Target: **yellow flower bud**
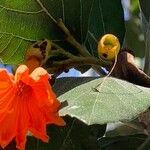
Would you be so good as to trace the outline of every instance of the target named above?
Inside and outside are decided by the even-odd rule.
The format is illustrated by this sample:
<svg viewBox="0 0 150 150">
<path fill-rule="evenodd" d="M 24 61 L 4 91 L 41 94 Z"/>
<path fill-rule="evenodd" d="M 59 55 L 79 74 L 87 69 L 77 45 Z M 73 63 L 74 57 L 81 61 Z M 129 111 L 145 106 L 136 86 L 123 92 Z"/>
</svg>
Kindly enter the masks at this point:
<svg viewBox="0 0 150 150">
<path fill-rule="evenodd" d="M 120 48 L 120 43 L 117 37 L 112 34 L 105 34 L 100 40 L 98 43 L 98 51 L 99 57 L 100 57 L 107 60 L 111 60 L 111 61 L 115 59 L 116 55 L 118 55 Z"/>
</svg>

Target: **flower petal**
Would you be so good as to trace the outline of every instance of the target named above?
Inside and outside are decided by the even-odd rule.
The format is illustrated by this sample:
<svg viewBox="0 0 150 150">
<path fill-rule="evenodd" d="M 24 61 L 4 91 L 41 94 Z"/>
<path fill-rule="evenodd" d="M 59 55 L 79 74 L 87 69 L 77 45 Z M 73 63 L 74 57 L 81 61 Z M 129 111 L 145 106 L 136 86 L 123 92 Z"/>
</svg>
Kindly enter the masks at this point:
<svg viewBox="0 0 150 150">
<path fill-rule="evenodd" d="M 17 145 L 16 147 L 21 150 L 24 150 L 25 148 L 26 139 L 27 133 L 29 129 L 29 125 L 30 117 L 28 112 L 29 112 L 28 104 L 29 100 L 30 100 L 30 95 L 28 95 L 29 98 L 27 100 L 23 99 L 21 99 L 18 97 L 17 96 L 18 102 L 16 105 L 19 105 L 16 108 L 16 116 L 17 122 L 16 137 L 16 145 Z"/>
<path fill-rule="evenodd" d="M 49 79 L 49 76 L 47 71 L 41 67 L 39 67 L 35 69 L 30 75 L 31 78 L 36 81 L 41 81 L 42 80 L 43 82 L 44 79 L 47 80 Z"/>
<path fill-rule="evenodd" d="M 15 113 L 11 113 L 13 112 L 9 113 L 5 112 L 5 117 L 4 115 L 3 120 L 1 117 L 0 126 L 1 124 L 0 131 L 0 144 L 2 147 L 3 148 L 9 144 L 15 136 L 16 134 L 16 125 L 17 121 L 16 120 Z"/>
<path fill-rule="evenodd" d="M 12 81 L 9 75 L 6 70 L 7 69 L 0 69 L 0 90 L 8 88 L 8 87 L 12 85 Z M 1 92 L 2 91 L 0 91 L 0 92 Z"/>
<path fill-rule="evenodd" d="M 28 81 L 29 71 L 28 67 L 25 65 L 20 65 L 17 69 L 15 75 L 15 80 L 16 82 L 20 81 L 20 80 L 28 82 L 26 81 Z"/>
<path fill-rule="evenodd" d="M 48 142 L 48 136 L 46 134 L 46 123 L 47 125 L 45 115 L 46 112 L 43 112 L 39 106 L 38 106 L 37 102 L 36 97 L 35 98 L 33 94 L 32 96 L 32 98 L 28 103 L 29 112 L 30 118 L 29 129 L 35 137 L 36 137 L 44 141 L 44 142 Z"/>
<path fill-rule="evenodd" d="M 46 125 L 49 124 L 50 124 L 65 125 L 65 124 L 62 118 L 59 117 L 57 112 L 60 103 L 58 101 L 55 97 L 50 102 L 48 98 L 48 97 L 43 98 L 41 97 L 36 97 L 39 95 L 36 95 L 33 91 L 32 99 L 28 104 L 30 116 L 30 130 L 33 134 L 35 137 L 39 138 L 45 142 L 49 141 L 48 140 L 48 137 L 46 133 Z M 55 107 L 55 109 L 51 109 L 53 108 L 54 105 Z M 38 118 L 37 116 L 38 113 Z M 43 92 L 42 90 L 41 92 Z"/>
<path fill-rule="evenodd" d="M 9 114 L 11 110 L 9 110 L 10 106 L 14 93 L 14 85 L 11 75 L 4 69 L 0 69 L 0 125 L 1 123 L 1 122 L 7 114 L 8 112 Z"/>
<path fill-rule="evenodd" d="M 65 124 L 64 120 L 59 116 L 58 111 L 59 111 L 60 103 L 56 98 L 56 97 L 53 91 L 52 90 L 47 93 L 49 93 L 47 97 L 43 97 L 38 94 L 40 92 L 41 94 L 41 91 L 40 90 L 36 90 L 36 92 L 34 92 L 36 101 L 36 105 L 38 105 L 38 106 L 42 112 L 45 116 L 46 123 L 51 124 L 49 123 L 58 125 L 62 126 L 66 125 Z"/>
<path fill-rule="evenodd" d="M 0 133 L 0 145 L 4 148 L 14 138 L 16 138 L 16 142 L 17 146 L 16 147 L 21 150 L 25 150 L 26 137 L 27 131 L 31 131 L 34 136 L 44 141 L 44 142 L 48 142 L 49 137 L 46 133 L 46 124 L 52 124 L 63 125 L 65 124 L 62 118 L 59 117 L 58 112 L 60 106 L 60 102 L 56 98 L 56 96 L 51 87 L 48 80 L 49 76 L 46 70 L 40 67 L 36 69 L 29 76 L 29 70 L 26 65 L 22 65 L 18 67 L 14 78 L 5 71 L 0 69 L 0 126 L 1 124 Z"/>
</svg>

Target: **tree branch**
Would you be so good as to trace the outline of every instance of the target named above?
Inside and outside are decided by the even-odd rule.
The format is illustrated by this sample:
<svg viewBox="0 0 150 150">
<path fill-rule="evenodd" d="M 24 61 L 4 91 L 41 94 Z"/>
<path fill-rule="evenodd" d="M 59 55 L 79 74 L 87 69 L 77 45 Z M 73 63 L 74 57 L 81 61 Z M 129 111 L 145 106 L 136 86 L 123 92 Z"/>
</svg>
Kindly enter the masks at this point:
<svg viewBox="0 0 150 150">
<path fill-rule="evenodd" d="M 93 57 L 80 57 L 74 56 L 73 58 L 61 61 L 53 61 L 51 65 L 50 64 L 48 69 L 47 69 L 49 73 L 52 73 L 64 71 L 65 69 L 69 69 L 75 67 L 85 65 L 91 65 L 98 68 L 99 66 L 99 69 L 102 65 L 103 66 L 107 64 L 104 62 L 100 62 L 99 59 L 97 59 Z"/>
</svg>

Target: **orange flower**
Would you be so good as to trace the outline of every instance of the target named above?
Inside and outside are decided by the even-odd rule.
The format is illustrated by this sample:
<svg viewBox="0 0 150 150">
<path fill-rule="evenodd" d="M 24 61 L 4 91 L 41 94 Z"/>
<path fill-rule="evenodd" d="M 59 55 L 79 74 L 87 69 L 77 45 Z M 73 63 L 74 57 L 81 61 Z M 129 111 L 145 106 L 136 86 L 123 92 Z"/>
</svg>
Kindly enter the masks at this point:
<svg viewBox="0 0 150 150">
<path fill-rule="evenodd" d="M 62 118 L 59 118 L 58 111 L 60 104 L 51 88 L 51 87 L 48 81 L 49 77 L 47 71 L 40 67 L 36 68 L 30 75 L 29 70 L 27 66 L 23 65 L 18 67 L 15 76 L 7 73 L 6 69 L 0 69 L 0 144 L 3 149 L 6 146 L 11 142 L 14 137 L 17 145 L 16 147 L 20 150 L 25 150 L 26 137 L 28 130 L 37 138 L 47 143 L 49 138 L 46 133 L 46 124 L 66 125 Z"/>
</svg>

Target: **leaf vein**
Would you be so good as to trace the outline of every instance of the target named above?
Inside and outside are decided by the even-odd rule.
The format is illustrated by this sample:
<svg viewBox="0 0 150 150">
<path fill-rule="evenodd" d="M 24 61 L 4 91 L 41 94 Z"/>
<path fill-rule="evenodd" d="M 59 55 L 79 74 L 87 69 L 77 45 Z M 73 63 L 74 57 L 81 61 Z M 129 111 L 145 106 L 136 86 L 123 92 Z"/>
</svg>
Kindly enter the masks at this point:
<svg viewBox="0 0 150 150">
<path fill-rule="evenodd" d="M 14 9 L 10 8 L 0 5 L 0 9 L 1 7 L 2 9 L 0 12 L 4 10 L 10 11 L 13 12 L 21 13 L 26 14 L 37 14 L 43 12 L 43 9 L 36 11 L 26 11 Z"/>
<path fill-rule="evenodd" d="M 6 48 L 7 50 L 7 48 L 11 42 L 13 38 L 13 36 L 10 36 L 8 42 L 7 43 L 1 51 L 0 53 L 2 54 L 3 53 Z"/>
<path fill-rule="evenodd" d="M 52 19 L 51 20 L 55 23 L 57 23 L 56 19 L 51 15 L 47 9 L 42 3 L 40 0 L 36 0 L 37 2 L 40 6 L 47 16 L 50 16 L 48 17 Z"/>
<path fill-rule="evenodd" d="M 64 4 L 64 0 L 61 0 L 62 4 L 62 12 L 63 22 L 65 22 L 65 13 L 64 8 L 65 10 L 64 6 L 65 8 Z"/>
<path fill-rule="evenodd" d="M 93 7 L 94 1 L 96 0 L 93 0 L 91 6 L 90 12 L 88 18 L 88 28 L 87 28 L 89 31 L 90 23 L 90 17 Z M 84 46 L 87 41 L 88 37 L 88 32 L 87 32 L 85 37 Z"/>
<path fill-rule="evenodd" d="M 36 40 L 34 39 L 27 38 L 17 35 L 16 35 L 12 33 L 4 32 L 0 32 L 0 34 L 4 34 L 12 36 L 16 38 L 23 39 L 23 40 L 32 42 Z"/>
<path fill-rule="evenodd" d="M 8 59 L 5 60 L 8 61 L 18 50 L 23 41 L 22 38 L 18 45 L 16 49 L 15 48 L 14 53 L 12 53 Z"/>
<path fill-rule="evenodd" d="M 100 0 L 99 1 L 99 7 L 101 19 L 103 28 L 104 34 L 106 33 L 105 24 L 103 16 L 103 10 L 102 9 Z"/>
</svg>

